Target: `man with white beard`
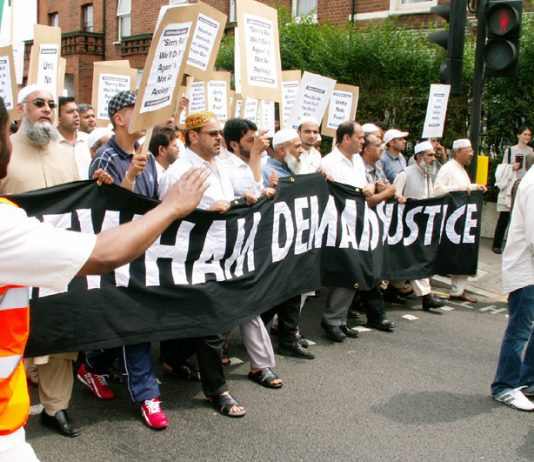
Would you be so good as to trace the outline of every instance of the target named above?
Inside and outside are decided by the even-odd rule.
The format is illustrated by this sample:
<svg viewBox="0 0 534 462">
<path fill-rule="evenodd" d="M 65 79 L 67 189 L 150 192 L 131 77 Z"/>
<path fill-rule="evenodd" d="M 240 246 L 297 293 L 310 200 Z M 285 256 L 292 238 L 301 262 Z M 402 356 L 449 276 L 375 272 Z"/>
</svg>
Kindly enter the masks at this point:
<svg viewBox="0 0 534 462">
<path fill-rule="evenodd" d="M 277 181 L 275 178 L 275 185 L 268 179 L 272 176 L 282 178 L 301 173 L 299 161 L 302 153 L 302 144 L 298 133 L 293 129 L 282 129 L 275 134 L 273 138 L 273 146 L 274 152 L 273 157 L 269 157 L 262 168 L 263 181 L 265 186 L 271 185 L 276 186 Z"/>
<path fill-rule="evenodd" d="M 417 144 L 414 149 L 414 157 L 415 163 L 409 166 L 404 170 L 398 173 L 394 181 L 397 194 L 408 198 L 417 199 L 429 198 L 433 190 L 433 176 L 437 174 L 436 155 L 435 149 L 430 141 L 424 141 Z M 412 280 L 411 284 L 416 295 L 422 297 L 422 308 L 425 312 L 445 306 L 447 302 L 440 298 L 433 295 L 431 291 L 430 278 L 426 278 L 418 280 Z"/>
</svg>

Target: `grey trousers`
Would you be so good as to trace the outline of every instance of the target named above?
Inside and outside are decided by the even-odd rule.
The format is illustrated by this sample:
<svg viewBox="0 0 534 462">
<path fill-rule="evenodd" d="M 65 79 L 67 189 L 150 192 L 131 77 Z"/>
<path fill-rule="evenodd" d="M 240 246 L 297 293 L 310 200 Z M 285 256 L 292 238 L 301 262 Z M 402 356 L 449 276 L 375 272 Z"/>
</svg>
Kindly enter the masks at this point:
<svg viewBox="0 0 534 462">
<path fill-rule="evenodd" d="M 325 324 L 335 326 L 346 325 L 348 311 L 356 294 L 356 290 L 354 289 L 339 287 L 333 287 L 328 296 L 326 306 L 323 312 L 322 319 Z"/>
<path fill-rule="evenodd" d="M 270 368 L 275 366 L 275 359 L 271 339 L 260 316 L 252 319 L 240 326 L 240 331 L 244 345 L 250 358 L 251 368 L 263 369 L 268 367 Z"/>
</svg>

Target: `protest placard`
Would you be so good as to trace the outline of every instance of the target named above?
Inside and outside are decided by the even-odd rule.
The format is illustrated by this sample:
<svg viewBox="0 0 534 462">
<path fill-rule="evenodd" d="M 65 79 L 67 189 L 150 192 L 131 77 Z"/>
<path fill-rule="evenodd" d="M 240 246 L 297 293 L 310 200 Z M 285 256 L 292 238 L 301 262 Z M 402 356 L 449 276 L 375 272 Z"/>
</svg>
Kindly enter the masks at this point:
<svg viewBox="0 0 534 462">
<path fill-rule="evenodd" d="M 189 75 L 193 76 L 197 79 L 206 81 L 210 79 L 209 75 L 213 70 L 215 62 L 224 32 L 224 27 L 226 24 L 227 16 L 211 6 L 201 2 L 197 2 L 198 16 L 194 29 L 188 56 L 184 72 Z"/>
<path fill-rule="evenodd" d="M 236 94 L 234 98 L 235 99 L 234 108 L 234 112 L 233 110 L 234 117 L 241 117 L 241 113 L 243 105 L 243 100 L 241 96 Z"/>
<path fill-rule="evenodd" d="M 197 82 L 193 82 L 189 85 L 190 91 L 190 95 L 189 99 L 190 101 L 188 114 L 205 111 L 207 107 L 206 82 L 202 81 Z"/>
<path fill-rule="evenodd" d="M 146 62 L 145 69 L 139 89 L 137 99 L 131 119 L 129 131 L 133 132 L 153 126 L 170 118 L 174 111 L 189 49 L 193 30 L 198 14 L 198 5 L 189 5 L 177 8 L 171 8 L 166 11 L 154 35 Z"/>
<path fill-rule="evenodd" d="M 300 84 L 296 100 L 286 124 L 287 127 L 296 128 L 300 125 L 301 120 L 312 117 L 321 122 L 325 113 L 328 104 L 337 82 L 333 79 L 308 72 L 304 72 Z"/>
<path fill-rule="evenodd" d="M 219 72 L 214 72 L 209 75 L 209 79 L 206 86 L 207 102 L 207 110 L 213 112 L 220 122 L 224 122 L 230 118 L 229 94 L 230 88 L 230 73 L 221 71 Z"/>
<path fill-rule="evenodd" d="M 282 96 L 280 106 L 280 116 L 281 128 L 286 128 L 286 124 L 291 112 L 297 96 L 301 77 L 301 70 L 291 70 L 289 71 L 282 71 Z"/>
<path fill-rule="evenodd" d="M 440 84 L 432 84 L 430 87 L 429 97 L 423 131 L 422 138 L 441 137 L 443 136 L 444 127 L 450 90 L 450 85 Z"/>
<path fill-rule="evenodd" d="M 267 132 L 267 136 L 272 138 L 276 130 L 275 127 L 275 102 L 271 101 L 264 100 L 260 100 L 259 109 L 259 113 L 258 120 L 259 118 L 258 128 L 265 130 Z"/>
<path fill-rule="evenodd" d="M 249 120 L 253 122 L 258 126 L 259 100 L 251 97 L 245 97 L 241 106 L 241 117 Z"/>
<path fill-rule="evenodd" d="M 112 97 L 122 91 L 135 89 L 136 77 L 136 70 L 131 68 L 128 61 L 121 60 L 121 61 L 94 62 L 92 93 L 92 104 L 95 110 L 96 116 L 96 125 L 100 127 L 106 127 L 110 122 L 108 114 L 108 104 Z"/>
<path fill-rule="evenodd" d="M 4 103 L 12 120 L 17 118 L 16 102 L 18 93 L 17 89 L 14 64 L 13 51 L 12 46 L 6 46 L 4 47 L 0 47 L 0 96 L 4 101 Z"/>
<path fill-rule="evenodd" d="M 34 27 L 34 39 L 31 51 L 27 85 L 36 84 L 41 85 L 49 90 L 55 99 L 63 93 L 60 87 L 59 75 L 61 42 L 61 29 L 57 27 L 53 27 L 36 24 Z"/>
<path fill-rule="evenodd" d="M 336 84 L 329 102 L 326 121 L 322 125 L 322 134 L 334 138 L 338 126 L 343 122 L 349 120 L 354 121 L 357 108 L 359 92 L 359 87 L 341 84 Z"/>
<path fill-rule="evenodd" d="M 262 3 L 252 0 L 241 0 L 236 3 L 237 14 L 239 51 L 241 75 L 241 87 L 240 94 L 243 96 L 280 102 L 281 96 L 281 84 L 282 80 L 279 42 L 277 10 Z"/>
</svg>

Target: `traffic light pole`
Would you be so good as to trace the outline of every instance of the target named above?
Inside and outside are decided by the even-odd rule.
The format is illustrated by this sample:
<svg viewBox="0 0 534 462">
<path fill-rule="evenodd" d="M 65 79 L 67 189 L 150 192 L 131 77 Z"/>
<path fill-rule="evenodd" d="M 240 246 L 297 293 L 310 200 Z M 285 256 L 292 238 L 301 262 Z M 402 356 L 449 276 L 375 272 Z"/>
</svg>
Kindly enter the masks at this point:
<svg viewBox="0 0 534 462">
<path fill-rule="evenodd" d="M 484 51 L 486 35 L 486 28 L 485 13 L 488 0 L 479 0 L 477 16 L 477 31 L 475 57 L 474 78 L 472 90 L 472 105 L 470 123 L 469 137 L 473 148 L 474 154 L 470 169 L 470 174 L 472 179 L 476 178 L 478 147 L 479 149 L 479 139 L 481 122 L 482 97 L 484 81 Z"/>
</svg>

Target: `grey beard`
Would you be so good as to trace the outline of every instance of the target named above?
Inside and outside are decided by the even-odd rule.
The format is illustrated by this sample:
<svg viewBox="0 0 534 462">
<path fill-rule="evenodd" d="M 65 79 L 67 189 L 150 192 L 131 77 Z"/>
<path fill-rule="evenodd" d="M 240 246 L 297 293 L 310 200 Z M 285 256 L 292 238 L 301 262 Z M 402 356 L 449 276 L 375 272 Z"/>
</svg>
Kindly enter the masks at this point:
<svg viewBox="0 0 534 462">
<path fill-rule="evenodd" d="M 285 161 L 291 171 L 295 174 L 300 174 L 301 166 L 301 162 L 296 158 L 292 155 L 286 152 Z"/>
<path fill-rule="evenodd" d="M 437 167 L 435 163 L 431 164 L 425 163 L 427 162 L 422 161 L 419 165 L 420 167 L 427 175 L 432 176 L 436 174 L 437 174 Z"/>
<path fill-rule="evenodd" d="M 27 119 L 23 119 L 20 130 L 23 135 L 34 145 L 40 147 L 45 147 L 52 141 L 57 141 L 59 134 L 57 128 L 52 124 L 48 122 L 39 122 L 33 123 Z"/>
</svg>

